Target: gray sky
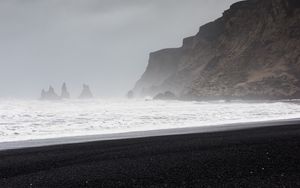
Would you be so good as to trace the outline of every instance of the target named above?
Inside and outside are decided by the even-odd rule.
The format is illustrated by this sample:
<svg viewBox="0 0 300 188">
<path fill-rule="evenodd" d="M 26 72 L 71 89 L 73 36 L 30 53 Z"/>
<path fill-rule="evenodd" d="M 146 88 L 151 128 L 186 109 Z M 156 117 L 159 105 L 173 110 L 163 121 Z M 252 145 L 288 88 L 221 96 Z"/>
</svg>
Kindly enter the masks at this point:
<svg viewBox="0 0 300 188">
<path fill-rule="evenodd" d="M 72 94 L 75 98 L 79 93 L 82 83 L 89 83 L 96 96 L 112 96 L 123 95 L 132 87 L 145 70 L 150 52 L 165 48 L 181 46 L 183 38 L 196 34 L 200 26 L 221 16 L 224 10 L 238 0 L 0 0 L 0 97 L 38 97 L 41 89 L 47 88 L 50 83 L 59 91 L 62 82 L 66 81 Z"/>
</svg>

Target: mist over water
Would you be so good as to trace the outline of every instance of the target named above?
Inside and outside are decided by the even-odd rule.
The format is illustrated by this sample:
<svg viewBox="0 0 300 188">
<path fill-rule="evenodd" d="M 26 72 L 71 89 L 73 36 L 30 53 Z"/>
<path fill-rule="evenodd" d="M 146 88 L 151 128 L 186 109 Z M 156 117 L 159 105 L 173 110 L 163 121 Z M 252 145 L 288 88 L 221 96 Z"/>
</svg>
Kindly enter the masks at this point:
<svg viewBox="0 0 300 188">
<path fill-rule="evenodd" d="M 0 142 L 53 138 L 75 136 L 104 134 L 137 131 L 158 130 L 162 129 L 209 126 L 220 125 L 230 123 L 247 122 L 296 118 L 300 117 L 300 105 L 296 103 L 286 102 L 266 102 L 254 103 L 234 102 L 230 103 L 222 102 L 193 102 L 171 101 L 154 101 L 117 99 L 67 100 L 52 102 L 33 100 L 25 100 L 8 99 L 0 101 Z"/>
<path fill-rule="evenodd" d="M 94 96 L 108 97 L 117 96 L 124 96 L 133 86 L 143 73 L 148 63 L 149 53 L 167 47 L 178 47 L 182 45 L 182 39 L 196 34 L 200 26 L 216 19 L 233 3 L 239 0 L 190 0 L 186 1 L 162 0 L 147 1 L 143 0 L 122 1 L 118 0 L 52 0 L 27 1 L 15 0 L 1 0 L 0 6 L 0 142 L 87 135 L 117 133 L 175 128 L 210 126 L 232 123 L 284 119 L 300 117 L 300 106 L 296 103 L 283 102 L 253 103 L 233 102 L 235 103 L 215 102 L 150 101 L 142 100 L 109 99 L 75 100 L 80 94 L 83 83 L 89 84 Z M 20 98 L 39 98 L 42 88 L 46 89 L 51 85 L 59 95 L 62 82 L 66 82 L 72 99 L 51 102 Z M 2 97 L 17 97 L 20 99 L 2 98 Z"/>
<path fill-rule="evenodd" d="M 168 46 L 177 47 L 181 45 L 183 38 L 196 34 L 200 26 L 221 16 L 223 11 L 238 0 L 228 0 L 224 1 L 214 0 L 188 0 L 184 1 L 164 0 L 58 0 L 0 0 L 0 9 L 0 97 L 18 97 L 35 98 L 39 97 L 40 90 L 51 85 L 55 88 L 59 88 L 63 81 L 67 83 L 73 96 L 78 96 L 83 83 L 89 84 L 96 96 L 123 96 L 130 90 L 143 73 L 147 65 L 149 53 Z"/>
</svg>

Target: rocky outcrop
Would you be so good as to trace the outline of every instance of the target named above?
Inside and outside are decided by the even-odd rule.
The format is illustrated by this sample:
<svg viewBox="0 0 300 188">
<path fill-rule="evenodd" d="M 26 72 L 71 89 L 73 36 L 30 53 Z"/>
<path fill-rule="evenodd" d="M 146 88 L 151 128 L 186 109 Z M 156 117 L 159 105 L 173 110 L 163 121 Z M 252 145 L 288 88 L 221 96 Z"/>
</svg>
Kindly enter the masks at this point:
<svg viewBox="0 0 300 188">
<path fill-rule="evenodd" d="M 43 89 L 42 88 L 40 99 L 45 99 L 47 94 L 45 90 Z"/>
<path fill-rule="evenodd" d="M 93 95 L 91 91 L 89 86 L 85 84 L 83 84 L 83 88 L 81 93 L 79 97 L 81 99 L 88 99 L 93 98 Z"/>
<path fill-rule="evenodd" d="M 211 99 L 281 99 L 300 98 L 300 0 L 248 0 L 233 4 L 230 9 L 224 12 L 222 17 L 201 27 L 196 36 L 190 37 L 183 40 L 183 44 L 181 48 L 166 49 L 151 53 L 148 66 L 145 72 L 133 90 L 135 94 L 143 96 L 148 95 L 152 96 L 169 91 L 183 99 L 194 99 L 198 100 Z"/>
<path fill-rule="evenodd" d="M 70 97 L 70 93 L 69 93 L 67 88 L 66 83 L 63 83 L 61 90 L 61 99 L 69 99 Z"/>
<path fill-rule="evenodd" d="M 156 100 L 177 100 L 177 99 L 176 95 L 169 91 L 168 91 L 164 93 L 160 93 L 156 95 L 153 99 Z"/>
<path fill-rule="evenodd" d="M 40 99 L 43 100 L 55 100 L 70 99 L 70 94 L 67 88 L 67 87 L 66 83 L 63 83 L 61 90 L 61 96 L 57 95 L 52 86 L 50 86 L 48 91 L 42 90 Z M 88 99 L 93 98 L 93 95 L 91 91 L 89 86 L 85 84 L 84 83 L 82 91 L 79 97 L 81 99 Z"/>
<path fill-rule="evenodd" d="M 126 96 L 129 100 L 130 99 L 134 98 L 134 93 L 131 89 L 127 94 Z"/>
<path fill-rule="evenodd" d="M 44 100 L 57 100 L 61 99 L 56 93 L 53 87 L 51 86 L 49 86 L 49 89 L 50 90 L 46 91 L 43 89 L 41 93 L 41 98 L 39 99 Z"/>
</svg>

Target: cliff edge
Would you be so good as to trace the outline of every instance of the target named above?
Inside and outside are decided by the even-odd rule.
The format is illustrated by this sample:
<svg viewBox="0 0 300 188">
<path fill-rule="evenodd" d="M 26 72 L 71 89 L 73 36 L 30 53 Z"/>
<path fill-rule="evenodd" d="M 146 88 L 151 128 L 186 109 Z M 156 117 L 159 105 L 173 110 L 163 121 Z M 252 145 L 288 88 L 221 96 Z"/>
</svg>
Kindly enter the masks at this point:
<svg viewBox="0 0 300 188">
<path fill-rule="evenodd" d="M 285 99 L 300 98 L 300 0 L 248 0 L 233 4 L 230 9 L 224 12 L 222 17 L 201 27 L 199 31 L 195 36 L 184 39 L 182 47 L 178 48 L 168 49 L 161 50 L 150 54 L 149 63 L 145 72 L 137 83 L 133 90 L 136 95 L 143 96 L 148 95 L 153 96 L 164 92 L 169 91 L 184 99 L 249 99 Z"/>
</svg>

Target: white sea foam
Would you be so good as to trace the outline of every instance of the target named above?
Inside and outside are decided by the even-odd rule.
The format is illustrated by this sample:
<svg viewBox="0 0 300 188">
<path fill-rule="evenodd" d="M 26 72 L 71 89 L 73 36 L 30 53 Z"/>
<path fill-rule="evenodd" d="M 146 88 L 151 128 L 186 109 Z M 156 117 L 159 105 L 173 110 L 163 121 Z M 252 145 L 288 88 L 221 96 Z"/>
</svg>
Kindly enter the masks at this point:
<svg viewBox="0 0 300 188">
<path fill-rule="evenodd" d="M 295 102 L 268 102 L 252 103 L 234 102 L 230 103 L 222 102 L 191 102 L 169 101 L 122 100 L 104 100 L 70 100 L 53 102 L 49 102 L 33 100 L 0 100 L 0 142 L 53 138 L 75 136 L 104 134 L 163 129 L 192 127 L 211 126 L 230 123 L 248 122 L 289 119 L 294 118 L 300 118 L 300 105 Z"/>
</svg>

